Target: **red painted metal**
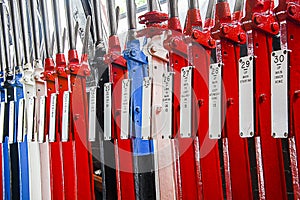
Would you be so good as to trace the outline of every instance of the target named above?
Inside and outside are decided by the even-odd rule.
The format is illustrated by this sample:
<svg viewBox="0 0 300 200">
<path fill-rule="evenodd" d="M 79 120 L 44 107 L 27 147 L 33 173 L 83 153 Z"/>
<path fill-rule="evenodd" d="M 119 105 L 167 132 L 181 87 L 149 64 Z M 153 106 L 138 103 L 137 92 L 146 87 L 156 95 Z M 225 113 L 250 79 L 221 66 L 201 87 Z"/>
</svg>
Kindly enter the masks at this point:
<svg viewBox="0 0 300 200">
<path fill-rule="evenodd" d="M 58 142 L 61 142 L 63 161 L 63 165 L 64 187 L 64 193 L 66 199 L 72 199 L 76 198 L 76 177 L 75 168 L 77 167 L 75 164 L 75 160 L 73 152 L 73 143 L 72 138 L 69 133 L 69 140 L 70 141 L 62 142 L 61 138 L 62 136 L 62 127 L 66 125 L 62 121 L 63 112 L 64 92 L 70 91 L 68 78 L 69 74 L 69 71 L 67 71 L 66 62 L 64 54 L 56 54 L 56 66 L 58 78 L 59 90 L 57 100 L 57 120 L 58 126 L 56 138 Z M 70 126 L 69 124 L 69 132 L 71 131 Z M 71 118 L 70 121 L 71 123 Z"/>
<path fill-rule="evenodd" d="M 57 199 L 59 200 L 64 199 L 64 188 L 63 167 L 62 152 L 60 140 L 60 137 L 57 133 L 56 137 L 58 140 L 54 142 L 49 143 L 49 150 L 50 166 L 51 188 L 53 199 Z M 44 69 L 45 69 L 44 73 L 44 77 L 46 82 L 47 88 L 46 108 L 45 121 L 45 136 L 49 134 L 49 124 L 51 112 L 50 108 L 51 106 L 51 94 L 57 93 L 57 76 L 53 59 L 47 58 L 45 61 Z M 56 130 L 58 130 L 58 123 L 56 123 Z"/>
<path fill-rule="evenodd" d="M 69 50 L 68 56 L 69 62 L 68 68 L 70 71 L 70 83 L 71 87 L 70 104 L 70 132 L 69 139 L 73 140 L 69 147 L 72 148 L 72 154 L 75 168 L 73 173 L 75 173 L 75 190 L 78 199 L 94 199 L 93 169 L 92 162 L 91 146 L 88 140 L 88 103 L 86 91 L 86 76 L 90 76 L 90 72 L 88 64 L 88 55 L 82 54 L 81 64 L 76 50 Z"/>
<path fill-rule="evenodd" d="M 228 2 L 217 3 L 216 10 L 216 22 L 215 26 L 212 30 L 212 36 L 219 41 L 220 46 L 217 51 L 221 51 L 221 54 L 223 66 L 222 78 L 223 82 L 223 89 L 222 102 L 223 124 L 222 137 L 228 141 L 228 145 L 226 149 L 228 148 L 228 156 L 224 156 L 224 168 L 228 169 L 230 170 L 225 172 L 226 192 L 228 198 L 239 199 L 253 199 L 249 157 L 248 152 L 248 143 L 246 139 L 242 139 L 239 135 L 239 126 L 237 122 L 239 121 L 239 106 L 238 101 L 239 97 L 238 78 L 238 72 L 240 53 L 240 44 L 245 44 L 246 40 L 246 35 L 238 21 L 232 19 Z"/>
<path fill-rule="evenodd" d="M 183 39 L 182 31 L 179 19 L 177 18 L 170 18 L 168 28 L 172 30 L 172 35 L 167 38 L 164 42 L 164 47 L 170 52 L 169 58 L 171 67 L 174 72 L 174 87 L 173 120 L 173 138 L 175 138 L 175 143 L 178 153 L 176 157 L 175 167 L 177 172 L 177 199 L 190 199 L 201 198 L 201 189 L 200 172 L 196 164 L 197 158 L 195 152 L 197 145 L 195 145 L 198 140 L 195 140 L 195 132 L 191 138 L 181 138 L 180 134 L 178 134 L 180 129 L 180 103 L 181 73 L 181 69 L 188 66 L 186 42 Z"/>
<path fill-rule="evenodd" d="M 119 178 L 120 184 L 117 183 L 119 193 L 118 195 L 118 199 L 129 199 L 135 200 L 134 174 L 132 152 L 132 145 L 130 139 L 122 139 L 120 125 L 121 127 L 121 110 L 122 104 L 120 96 L 122 93 L 122 80 L 127 78 L 127 71 L 126 60 L 122 57 L 121 52 L 120 44 L 119 40 L 117 36 L 111 36 L 109 39 L 109 46 L 108 53 L 105 57 L 106 61 L 109 66 L 111 74 L 110 75 L 110 80 L 113 84 L 113 92 L 112 97 L 113 101 L 112 108 L 113 117 L 112 124 L 112 134 L 114 139 L 118 139 L 116 143 L 117 147 L 116 152 L 117 150 L 116 157 L 118 154 L 117 163 L 116 161 L 117 169 L 117 174 Z"/>
<path fill-rule="evenodd" d="M 291 152 L 290 151 L 292 173 L 293 179 L 294 199 L 300 199 L 299 174 L 300 167 L 299 169 L 300 156 L 296 154 L 300 148 L 300 141 L 299 137 L 300 131 L 300 100 L 299 96 L 300 92 L 300 84 L 299 80 L 300 76 L 300 66 L 299 62 L 300 54 L 300 47 L 296 41 L 300 41 L 300 35 L 298 34 L 300 30 L 300 18 L 299 14 L 300 10 L 300 0 L 280 0 L 278 6 L 275 10 L 277 18 L 279 22 L 286 22 L 286 32 L 281 32 L 281 37 L 286 37 L 287 41 L 287 46 L 288 50 L 291 50 L 290 54 L 289 67 L 289 104 L 289 135 L 290 141 L 295 140 L 296 149 Z"/>
<path fill-rule="evenodd" d="M 217 140 L 210 140 L 208 131 L 209 125 L 209 90 L 208 86 L 209 80 L 209 71 L 211 51 L 215 46 L 215 41 L 211 36 L 210 32 L 211 22 L 209 18 L 207 24 L 202 30 L 197 29 L 198 27 L 202 27 L 202 23 L 199 9 L 194 9 L 188 11 L 185 33 L 191 37 L 193 46 L 192 49 L 193 64 L 195 67 L 193 79 L 198 81 L 193 81 L 193 87 L 195 95 L 193 105 L 195 113 L 193 114 L 195 125 L 192 127 L 198 128 L 193 131 L 197 133 L 200 143 L 200 157 L 202 188 L 202 197 L 212 199 L 223 199 L 222 179 L 220 165 L 218 142 Z"/>
<path fill-rule="evenodd" d="M 147 13 L 139 17 L 139 22 L 140 24 L 144 24 L 148 27 L 159 27 L 163 26 L 160 24 L 168 20 L 168 14 L 156 11 L 150 11 L 152 12 L 147 12 Z"/>
<path fill-rule="evenodd" d="M 264 185 L 259 185 L 261 198 L 272 199 L 287 199 L 285 180 L 284 166 L 281 141 L 280 139 L 274 139 L 271 135 L 271 93 L 270 78 L 272 43 L 272 36 L 278 34 L 279 29 L 279 25 L 276 21 L 272 11 L 274 4 L 273 0 L 257 1 L 259 0 L 248 0 L 246 3 L 246 15 L 243 20 L 243 28 L 247 31 L 252 30 L 253 49 L 255 58 L 255 98 L 255 139 L 261 139 L 261 146 L 256 148 L 261 148 L 262 156 L 262 166 L 258 166 L 258 171 L 261 167 L 263 171 Z"/>
</svg>

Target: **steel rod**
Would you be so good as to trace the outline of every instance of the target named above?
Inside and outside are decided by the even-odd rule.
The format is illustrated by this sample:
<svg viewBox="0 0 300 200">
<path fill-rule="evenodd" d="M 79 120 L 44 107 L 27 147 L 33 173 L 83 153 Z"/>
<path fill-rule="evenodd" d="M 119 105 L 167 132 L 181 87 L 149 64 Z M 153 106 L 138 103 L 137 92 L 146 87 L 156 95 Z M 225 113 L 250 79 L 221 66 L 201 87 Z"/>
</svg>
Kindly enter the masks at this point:
<svg viewBox="0 0 300 200">
<path fill-rule="evenodd" d="M 58 0 L 53 0 L 52 3 L 53 3 L 54 19 L 55 27 L 56 39 L 57 53 L 63 53 L 62 37 L 61 26 L 60 28 L 61 21 L 59 20 L 61 20 L 59 8 L 59 4 Z"/>
<path fill-rule="evenodd" d="M 40 38 L 38 22 L 37 13 L 38 11 L 37 4 L 36 0 L 29 0 L 30 7 L 31 13 L 31 18 L 32 28 L 34 48 L 34 59 L 38 60 L 38 59 L 42 58 L 40 56 Z"/>
<path fill-rule="evenodd" d="M 97 0 L 93 0 L 94 12 L 94 16 L 95 22 L 93 24 L 95 25 L 95 29 L 96 33 L 95 32 L 96 39 L 96 43 L 102 40 L 103 38 L 102 25 L 101 8 L 101 1 Z"/>
<path fill-rule="evenodd" d="M 170 18 L 172 18 L 179 17 L 178 6 L 178 0 L 169 0 L 169 12 Z"/>
<path fill-rule="evenodd" d="M 14 43 L 15 51 L 16 62 L 17 66 L 21 66 L 22 64 L 21 52 L 20 51 L 21 49 L 19 41 L 19 36 L 20 38 L 19 31 L 19 26 L 18 21 L 19 17 L 18 15 L 19 11 L 18 6 L 16 0 L 12 0 L 11 3 L 10 7 L 11 9 L 11 15 L 13 27 L 13 39 Z"/>
<path fill-rule="evenodd" d="M 67 15 L 66 14 L 67 18 L 67 26 L 69 41 L 69 48 L 72 50 L 76 49 L 76 44 L 75 39 L 73 18 L 72 11 L 72 4 L 70 0 L 65 0 L 66 11 Z"/>
<path fill-rule="evenodd" d="M 117 33 L 117 22 L 115 6 L 115 0 L 107 0 L 107 6 L 109 19 L 110 35 L 111 36 L 116 35 Z"/>
<path fill-rule="evenodd" d="M 12 67 L 10 64 L 10 46 L 9 37 L 8 22 L 8 18 L 4 3 L 2 3 L 0 7 L 0 9 L 2 21 L 3 36 L 4 40 L 5 54 L 6 72 L 11 75 L 13 72 L 14 71 L 10 68 Z"/>
<path fill-rule="evenodd" d="M 199 4 L 198 0 L 189 0 L 189 9 L 199 9 Z"/>
<path fill-rule="evenodd" d="M 135 29 L 137 28 L 136 13 L 136 7 L 135 0 L 126 0 L 127 7 L 127 11 L 128 25 L 128 29 L 131 30 Z"/>
<path fill-rule="evenodd" d="M 20 12 L 22 35 L 23 47 L 24 59 L 24 63 L 26 64 L 30 62 L 30 52 L 29 47 L 30 49 L 29 38 L 29 32 L 28 21 L 27 6 L 25 0 L 19 0 L 19 4 Z"/>
<path fill-rule="evenodd" d="M 48 15 L 47 4 L 46 0 L 42 0 L 40 1 L 41 5 L 41 8 L 43 23 L 44 38 L 45 44 L 45 48 L 46 58 L 50 58 L 51 57 L 50 52 L 50 32 Z"/>
</svg>

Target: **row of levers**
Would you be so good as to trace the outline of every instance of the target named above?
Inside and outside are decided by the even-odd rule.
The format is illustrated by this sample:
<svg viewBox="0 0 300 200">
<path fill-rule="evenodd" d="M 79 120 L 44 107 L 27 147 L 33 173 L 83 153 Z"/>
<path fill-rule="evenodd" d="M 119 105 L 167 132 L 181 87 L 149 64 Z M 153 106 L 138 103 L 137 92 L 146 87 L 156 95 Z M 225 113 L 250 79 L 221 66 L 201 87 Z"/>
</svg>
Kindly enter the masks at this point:
<svg viewBox="0 0 300 200">
<path fill-rule="evenodd" d="M 197 200 L 241 199 L 280 200 L 300 199 L 300 34 L 300 0 L 186 0 L 43 0 L 1 0 L 0 8 L 0 199 L 7 200 Z"/>
</svg>

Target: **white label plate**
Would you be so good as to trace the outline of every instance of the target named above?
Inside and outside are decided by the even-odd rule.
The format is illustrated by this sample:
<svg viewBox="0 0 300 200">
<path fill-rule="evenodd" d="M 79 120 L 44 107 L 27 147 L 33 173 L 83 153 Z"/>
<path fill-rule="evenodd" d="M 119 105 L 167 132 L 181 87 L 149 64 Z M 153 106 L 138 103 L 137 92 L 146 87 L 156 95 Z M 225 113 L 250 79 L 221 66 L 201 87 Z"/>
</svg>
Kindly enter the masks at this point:
<svg viewBox="0 0 300 200">
<path fill-rule="evenodd" d="M 40 110 L 39 115 L 40 113 L 39 120 L 39 124 L 38 139 L 39 143 L 43 143 L 44 141 L 44 136 L 45 120 L 45 116 L 46 102 L 46 98 L 45 96 L 41 96 L 40 99 Z"/>
<path fill-rule="evenodd" d="M 164 120 L 164 125 L 162 131 L 162 138 L 164 139 L 168 139 L 172 138 L 172 133 L 173 129 L 172 129 L 173 109 L 173 97 L 174 77 L 174 73 L 171 72 L 163 74 L 163 80 L 162 84 L 163 90 L 162 109 Z"/>
<path fill-rule="evenodd" d="M 273 51 L 271 58 L 271 95 L 272 93 L 271 102 L 272 132 L 272 136 L 275 138 L 288 138 L 288 120 L 289 122 L 288 113 L 288 78 L 289 74 L 288 67 L 288 50 L 281 50 L 279 51 Z"/>
<path fill-rule="evenodd" d="M 55 139 L 56 127 L 56 115 L 57 99 L 57 94 L 51 94 L 50 107 L 50 111 L 49 128 L 49 141 L 51 142 L 55 142 L 56 138 Z"/>
<path fill-rule="evenodd" d="M 62 120 L 62 142 L 65 142 L 69 140 L 69 123 L 70 111 L 69 113 L 70 107 L 70 93 L 69 91 L 65 91 L 63 95 L 63 103 Z"/>
<path fill-rule="evenodd" d="M 253 137 L 254 135 L 254 57 L 252 56 L 248 56 L 246 57 L 242 57 L 239 62 L 239 116 L 240 137 L 245 138 Z"/>
<path fill-rule="evenodd" d="M 3 143 L 4 135 L 4 127 L 5 111 L 5 102 L 1 102 L 0 107 L 0 143 Z"/>
<path fill-rule="evenodd" d="M 104 85 L 104 140 L 111 140 L 112 138 L 112 120 L 111 122 L 112 114 L 112 83 L 107 83 L 105 84 Z"/>
<path fill-rule="evenodd" d="M 180 136 L 183 138 L 190 138 L 192 135 L 192 84 L 193 70 L 193 66 L 190 66 L 182 68 L 181 73 L 181 83 L 180 104 Z"/>
<path fill-rule="evenodd" d="M 222 64 L 218 63 L 210 65 L 209 78 L 209 138 L 212 139 L 219 139 L 221 138 L 222 126 L 222 117 L 221 113 L 222 105 Z"/>
<path fill-rule="evenodd" d="M 97 121 L 96 111 L 97 93 L 97 87 L 91 87 L 89 91 L 89 141 L 95 141 L 96 139 L 96 119 Z"/>
<path fill-rule="evenodd" d="M 122 82 L 122 99 L 121 118 L 121 139 L 129 139 L 129 135 L 130 111 L 130 103 L 131 85 L 131 81 L 128 79 L 124 79 Z"/>
<path fill-rule="evenodd" d="M 18 142 L 22 142 L 24 141 L 23 138 L 23 129 L 24 123 L 23 125 L 24 121 L 24 107 L 25 99 L 20 99 L 19 101 L 19 105 L 18 120 L 18 125 L 17 140 Z"/>
<path fill-rule="evenodd" d="M 143 108 L 142 113 L 142 131 L 141 135 L 143 140 L 147 140 L 151 139 L 151 109 L 152 91 L 152 78 L 148 77 L 145 77 L 143 81 L 143 86 L 142 105 Z"/>
<path fill-rule="evenodd" d="M 14 121 L 15 111 L 15 103 L 14 101 L 10 101 L 9 104 L 9 143 L 13 143 L 14 141 L 14 127 L 15 119 Z"/>
<path fill-rule="evenodd" d="M 34 139 L 33 136 L 33 131 L 34 115 L 34 97 L 30 97 L 28 98 L 27 117 L 27 129 L 28 141 L 32 141 Z"/>
</svg>

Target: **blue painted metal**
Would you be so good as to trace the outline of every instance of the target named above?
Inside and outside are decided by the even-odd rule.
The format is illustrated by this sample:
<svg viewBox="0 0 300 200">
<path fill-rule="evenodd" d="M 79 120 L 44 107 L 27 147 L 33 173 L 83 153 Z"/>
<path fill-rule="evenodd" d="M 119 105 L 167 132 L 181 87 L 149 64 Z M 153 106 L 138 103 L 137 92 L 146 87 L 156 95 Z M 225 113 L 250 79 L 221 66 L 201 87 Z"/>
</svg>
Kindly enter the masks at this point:
<svg viewBox="0 0 300 200">
<path fill-rule="evenodd" d="M 5 140 L 3 144 L 3 159 L 4 183 L 4 196 L 5 200 L 10 200 L 11 198 L 11 185 L 10 181 L 11 177 L 10 172 L 10 164 L 9 141 L 8 143 L 9 138 L 8 137 L 4 137 Z"/>
<path fill-rule="evenodd" d="M 134 39 L 127 42 L 127 48 L 124 52 L 124 57 L 127 61 L 128 72 L 129 78 L 132 82 L 131 95 L 130 116 L 131 120 L 130 127 L 130 135 L 132 139 L 133 153 L 134 177 L 135 183 L 135 187 L 136 199 L 155 199 L 155 185 L 154 162 L 154 150 L 153 141 L 149 140 L 142 140 L 142 131 L 141 127 L 142 123 L 142 109 L 143 79 L 148 76 L 148 61 L 146 56 L 140 49 L 140 44 L 139 40 Z"/>
<path fill-rule="evenodd" d="M 29 178 L 28 159 L 28 149 L 27 140 L 27 136 L 25 136 L 25 138 L 23 142 L 19 142 L 18 144 L 19 152 L 19 158 L 20 174 L 19 176 L 21 185 L 20 186 L 20 200 L 28 200 L 30 199 L 29 186 Z"/>
<path fill-rule="evenodd" d="M 142 112 L 142 98 L 143 78 L 148 76 L 148 63 L 146 55 L 140 50 L 140 44 L 139 40 L 132 40 L 127 43 L 127 48 L 124 52 L 124 57 L 127 61 L 128 70 L 129 74 L 129 77 L 132 81 L 131 102 L 131 106 L 130 115 L 133 123 L 130 124 L 130 131 L 133 143 L 133 150 L 134 156 L 140 156 L 153 154 L 153 142 L 141 139 Z"/>
<path fill-rule="evenodd" d="M 16 123 L 15 124 L 14 131 L 15 129 L 14 136 L 14 143 L 18 143 L 18 154 L 19 174 L 19 178 L 20 188 L 19 186 L 20 192 L 20 200 L 25 200 L 29 199 L 29 178 L 28 159 L 28 151 L 27 136 L 24 137 L 26 137 L 24 141 L 20 142 L 17 141 L 17 136 L 18 128 L 21 125 L 16 122 L 18 122 L 18 116 L 20 111 L 19 108 L 19 103 L 24 97 L 23 86 L 21 82 L 20 82 L 22 78 L 22 74 L 21 73 L 17 73 L 16 75 L 15 73 L 15 80 L 14 85 L 16 93 L 15 100 L 15 114 L 14 118 Z M 22 127 L 24 125 L 22 124 L 21 124 Z"/>
<path fill-rule="evenodd" d="M 17 125 L 16 121 L 15 121 L 13 129 L 13 140 L 9 141 L 10 126 L 9 124 L 11 119 L 10 112 L 11 107 L 10 106 L 10 102 L 14 102 L 14 118 L 13 120 L 17 119 L 15 117 L 17 111 L 17 115 L 19 110 L 15 107 L 18 102 L 16 102 L 17 89 L 15 86 L 16 81 L 15 80 L 13 75 L 8 75 L 5 82 L 4 83 L 4 87 L 6 91 L 6 95 L 5 118 L 4 130 L 5 142 L 4 146 L 5 152 L 4 150 L 5 157 L 7 153 L 8 158 L 5 162 L 5 170 L 6 168 L 5 174 L 10 173 L 10 179 L 5 179 L 6 182 L 5 185 L 6 188 L 10 187 L 10 197 L 13 199 L 19 199 L 20 197 L 20 190 L 19 169 L 18 155 L 17 136 Z M 20 91 L 20 88 L 17 90 Z"/>
</svg>

